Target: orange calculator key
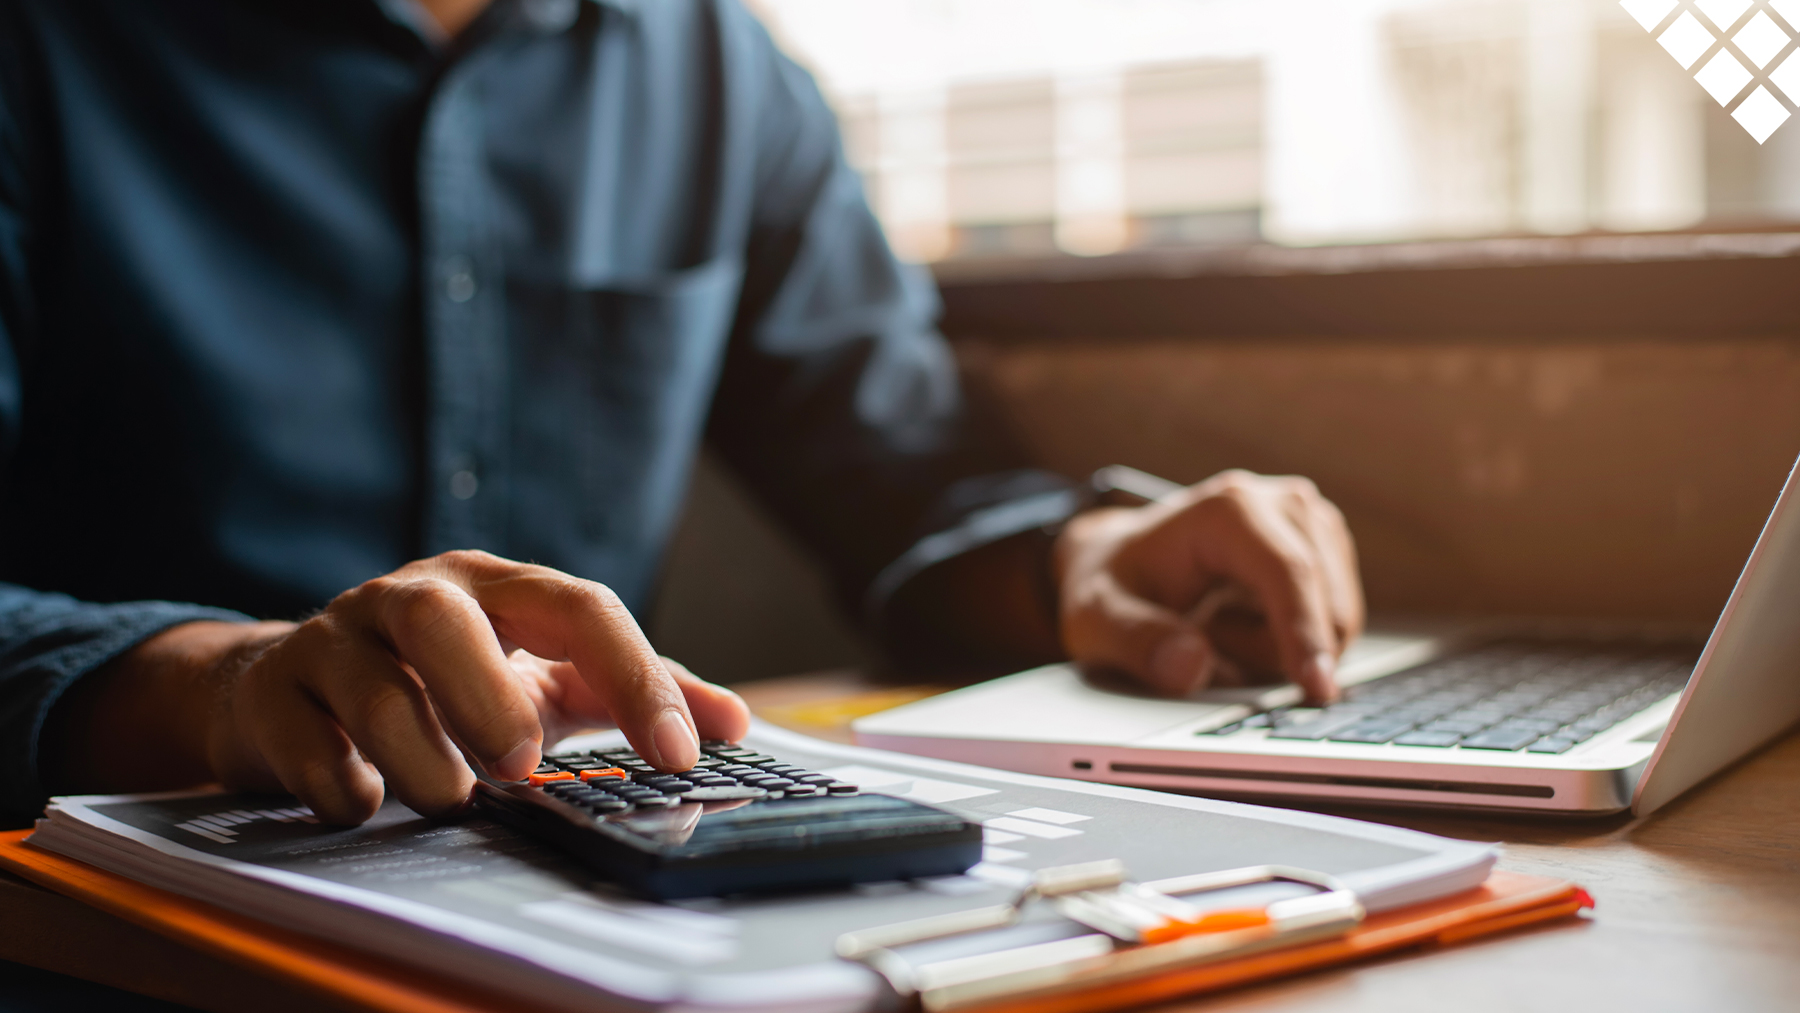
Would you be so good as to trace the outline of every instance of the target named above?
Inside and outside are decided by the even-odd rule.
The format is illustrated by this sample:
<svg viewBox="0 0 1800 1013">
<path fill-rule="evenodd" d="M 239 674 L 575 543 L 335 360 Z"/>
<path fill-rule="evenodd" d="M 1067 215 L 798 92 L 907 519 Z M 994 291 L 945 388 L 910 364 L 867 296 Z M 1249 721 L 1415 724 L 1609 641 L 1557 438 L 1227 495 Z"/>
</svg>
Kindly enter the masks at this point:
<svg viewBox="0 0 1800 1013">
<path fill-rule="evenodd" d="M 587 770 L 579 773 L 580 780 L 587 781 L 608 777 L 626 778 L 628 774 L 622 769 L 617 767 L 594 770 Z"/>
<path fill-rule="evenodd" d="M 528 783 L 532 786 L 541 786 L 547 783 L 558 781 L 568 781 L 575 780 L 576 776 L 572 773 L 564 771 L 549 773 L 534 773 L 528 776 Z"/>
</svg>

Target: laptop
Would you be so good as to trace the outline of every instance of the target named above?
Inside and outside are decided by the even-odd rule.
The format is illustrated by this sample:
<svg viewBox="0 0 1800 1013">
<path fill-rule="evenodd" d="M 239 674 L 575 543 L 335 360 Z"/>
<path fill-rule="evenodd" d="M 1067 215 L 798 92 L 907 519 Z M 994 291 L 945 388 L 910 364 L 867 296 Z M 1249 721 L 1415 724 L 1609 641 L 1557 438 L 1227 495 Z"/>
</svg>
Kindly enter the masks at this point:
<svg viewBox="0 0 1800 1013">
<path fill-rule="evenodd" d="M 1296 801 L 1568 815 L 1648 814 L 1800 721 L 1800 501 L 1796 464 L 1710 636 L 1644 627 L 1497 622 L 1375 629 L 1352 646 L 1340 663 L 1341 702 L 1324 708 L 1303 707 L 1293 686 L 1216 690 L 1178 701 L 1142 695 L 1106 675 L 1063 664 L 1034 669 L 861 718 L 852 724 L 858 744 L 1026 772 L 1264 802 Z"/>
</svg>

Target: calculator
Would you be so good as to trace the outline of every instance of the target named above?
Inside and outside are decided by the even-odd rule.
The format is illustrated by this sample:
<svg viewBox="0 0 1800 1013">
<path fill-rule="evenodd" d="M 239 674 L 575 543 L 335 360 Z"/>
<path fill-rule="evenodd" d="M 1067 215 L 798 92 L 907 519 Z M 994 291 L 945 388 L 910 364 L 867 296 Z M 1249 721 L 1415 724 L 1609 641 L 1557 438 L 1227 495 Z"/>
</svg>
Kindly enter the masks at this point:
<svg viewBox="0 0 1800 1013">
<path fill-rule="evenodd" d="M 525 781 L 503 782 L 481 776 L 476 785 L 476 805 L 495 820 L 555 846 L 602 876 L 639 895 L 663 899 L 840 887 L 856 883 L 912 879 L 961 873 L 981 860 L 982 827 L 945 810 L 896 797 L 863 793 L 856 785 L 730 742 L 703 742 L 701 758 L 691 770 L 676 774 L 661 772 L 628 748 L 550 755 Z"/>
</svg>

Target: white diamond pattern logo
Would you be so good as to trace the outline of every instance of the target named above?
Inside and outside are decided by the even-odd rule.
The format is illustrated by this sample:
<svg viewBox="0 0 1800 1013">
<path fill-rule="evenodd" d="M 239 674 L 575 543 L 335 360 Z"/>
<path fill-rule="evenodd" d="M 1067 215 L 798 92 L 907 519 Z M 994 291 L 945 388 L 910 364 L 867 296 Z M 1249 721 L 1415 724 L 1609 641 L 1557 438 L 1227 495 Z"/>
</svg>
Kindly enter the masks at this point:
<svg viewBox="0 0 1800 1013">
<path fill-rule="evenodd" d="M 1715 38 L 1690 12 L 1684 12 L 1658 40 L 1684 69 L 1689 69 L 1707 49 L 1713 45 Z"/>
<path fill-rule="evenodd" d="M 1731 115 L 1744 127 L 1760 145 L 1791 116 L 1788 110 L 1760 84 L 1738 107 Z"/>
<path fill-rule="evenodd" d="M 1745 26 L 1731 39 L 1738 49 L 1760 69 L 1768 66 L 1769 62 L 1785 48 L 1790 38 L 1764 11 L 1758 11 Z"/>
<path fill-rule="evenodd" d="M 1722 106 L 1727 105 L 1755 78 L 1741 63 L 1726 50 L 1720 50 L 1695 76 L 1695 80 Z"/>
<path fill-rule="evenodd" d="M 1649 33 L 1665 25 L 1655 41 L 1761 145 L 1800 108 L 1800 51 L 1794 48 L 1794 33 L 1800 33 L 1800 0 L 1620 0 L 1620 7 Z"/>
<path fill-rule="evenodd" d="M 1767 76 L 1773 84 L 1792 101 L 1800 94 L 1800 52 L 1788 58 Z"/>
<path fill-rule="evenodd" d="M 1753 5 L 1752 0 L 1696 0 L 1695 5 L 1722 31 L 1729 30 Z"/>
</svg>

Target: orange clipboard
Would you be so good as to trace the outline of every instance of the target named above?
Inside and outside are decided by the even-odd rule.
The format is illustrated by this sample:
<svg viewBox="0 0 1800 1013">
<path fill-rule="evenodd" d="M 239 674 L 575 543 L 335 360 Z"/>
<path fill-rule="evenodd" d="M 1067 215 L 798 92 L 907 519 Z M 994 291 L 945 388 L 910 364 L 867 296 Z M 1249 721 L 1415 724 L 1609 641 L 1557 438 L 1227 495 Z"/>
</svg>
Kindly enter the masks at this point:
<svg viewBox="0 0 1800 1013">
<path fill-rule="evenodd" d="M 355 1008 L 382 1013 L 496 1013 L 517 1009 L 517 1000 L 473 990 L 471 986 L 214 907 L 27 845 L 28 831 L 0 832 L 0 868 L 198 950 Z M 1458 895 L 1369 916 L 1359 927 L 1340 937 L 1087 990 L 1075 990 L 983 1007 L 978 1013 L 1091 1013 L 1170 1000 L 1364 959 L 1411 947 L 1444 946 L 1546 920 L 1570 917 L 1594 905 L 1587 892 L 1569 882 L 1496 870 L 1483 885 Z"/>
</svg>

